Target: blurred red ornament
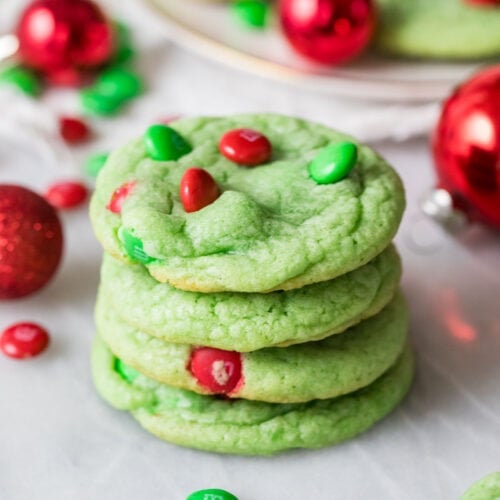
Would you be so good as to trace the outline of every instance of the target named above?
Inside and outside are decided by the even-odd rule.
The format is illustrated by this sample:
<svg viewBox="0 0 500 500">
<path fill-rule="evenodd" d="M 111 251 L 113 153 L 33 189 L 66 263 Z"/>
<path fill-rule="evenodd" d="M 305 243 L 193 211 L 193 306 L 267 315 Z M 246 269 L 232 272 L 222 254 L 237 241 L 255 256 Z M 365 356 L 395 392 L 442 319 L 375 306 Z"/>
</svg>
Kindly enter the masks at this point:
<svg viewBox="0 0 500 500">
<path fill-rule="evenodd" d="M 109 60 L 113 52 L 113 27 L 98 6 L 89 0 L 35 0 L 23 12 L 17 27 L 16 33 L 19 39 L 19 52 L 22 62 L 28 66 L 37 69 L 50 76 L 51 80 L 73 85 L 79 82 L 78 74 L 86 70 L 100 66 Z"/>
<path fill-rule="evenodd" d="M 0 185 L 0 299 L 18 298 L 32 293 L 46 284 L 55 272 L 61 259 L 63 238 L 61 225 L 56 212 L 53 207 L 37 194 L 23 187 L 12 185 Z"/>
<path fill-rule="evenodd" d="M 470 220 L 479 221 L 496 228 L 500 228 L 500 64 L 482 71 L 460 86 L 445 103 L 433 139 L 433 149 L 438 178 L 438 188 L 446 191 L 450 195 L 454 208 L 464 213 Z"/>
<path fill-rule="evenodd" d="M 296 51 L 306 57 L 317 62 L 328 64 L 334 64 L 347 61 L 355 57 L 365 49 L 370 41 L 374 30 L 376 17 L 374 4 L 372 0 L 281 0 L 279 8 L 280 21 L 284 32 L 288 40 Z"/>
<path fill-rule="evenodd" d="M 496 6 L 500 6 L 500 0 L 464 0 L 465 2 L 473 5 L 482 6 L 489 6 L 491 5 Z"/>
</svg>

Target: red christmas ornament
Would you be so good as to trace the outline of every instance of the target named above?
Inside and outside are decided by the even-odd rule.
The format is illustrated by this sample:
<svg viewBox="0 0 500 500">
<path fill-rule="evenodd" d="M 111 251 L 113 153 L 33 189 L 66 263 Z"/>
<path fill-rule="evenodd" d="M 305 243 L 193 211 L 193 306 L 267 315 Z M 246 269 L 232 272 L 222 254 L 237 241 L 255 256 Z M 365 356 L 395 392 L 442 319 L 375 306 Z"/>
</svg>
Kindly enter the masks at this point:
<svg viewBox="0 0 500 500">
<path fill-rule="evenodd" d="M 480 72 L 458 88 L 445 103 L 433 137 L 433 149 L 438 178 L 438 187 L 448 192 L 455 208 L 465 213 L 469 219 L 482 222 L 500 230 L 500 64 Z"/>
<path fill-rule="evenodd" d="M 16 30 L 19 41 L 19 54 L 23 63 L 44 73 L 50 75 L 52 80 L 74 84 L 79 79 L 74 76 L 82 70 L 97 67 L 107 62 L 113 54 L 113 28 L 98 6 L 89 0 L 36 0 L 23 11 Z"/>
<path fill-rule="evenodd" d="M 186 212 L 194 212 L 200 210 L 213 202 L 219 197 L 220 193 L 219 187 L 213 178 L 206 170 L 199 168 L 188 168 L 181 179 L 179 193 L 181 201 Z"/>
<path fill-rule="evenodd" d="M 271 158 L 272 152 L 272 145 L 266 136 L 255 130 L 243 128 L 244 129 L 234 129 L 224 134 L 220 140 L 219 145 L 219 149 L 222 154 L 231 161 L 240 165 L 249 166 L 255 166 L 267 162 Z"/>
<path fill-rule="evenodd" d="M 350 60 L 362 52 L 370 42 L 375 26 L 375 9 L 373 0 L 281 0 L 279 7 L 279 16 L 284 33 L 294 49 L 302 55 L 316 62 L 327 64 L 336 64 Z"/>
<path fill-rule="evenodd" d="M 242 371 L 241 354 L 233 351 L 228 351 L 206 347 L 202 347 L 194 350 L 191 357 L 189 370 L 202 386 L 215 394 L 227 394 L 231 392 L 238 386 L 242 384 Z"/>
<path fill-rule="evenodd" d="M 90 130 L 87 124 L 82 120 L 78 118 L 70 117 L 60 117 L 59 122 L 59 128 L 61 137 L 69 144 L 78 144 L 84 142 L 89 138 L 90 134 Z"/>
<path fill-rule="evenodd" d="M 86 186 L 79 182 L 74 182 L 66 181 L 56 183 L 49 187 L 44 197 L 53 207 L 60 209 L 71 209 L 76 207 L 83 203 L 88 196 L 88 190 Z"/>
<path fill-rule="evenodd" d="M 61 225 L 56 212 L 53 207 L 37 194 L 20 186 L 8 185 L 0 185 L 0 299 L 18 298 L 34 292 L 46 284 L 55 272 L 61 259 L 63 238 Z"/>
<path fill-rule="evenodd" d="M 34 323 L 23 322 L 14 324 L 3 331 L 0 337 L 0 348 L 8 357 L 19 359 L 23 359 L 36 356 L 44 351 L 48 346 L 50 339 L 46 330 L 42 327 Z"/>
<path fill-rule="evenodd" d="M 114 213 L 119 214 L 121 213 L 123 204 L 125 200 L 131 193 L 136 185 L 136 181 L 132 181 L 124 184 L 115 190 L 108 205 L 107 204 L 107 209 Z"/>
<path fill-rule="evenodd" d="M 500 4 L 500 0 L 465 0 L 465 2 L 473 5 L 482 6 L 488 6 L 492 5 L 495 6 L 499 6 Z"/>
</svg>

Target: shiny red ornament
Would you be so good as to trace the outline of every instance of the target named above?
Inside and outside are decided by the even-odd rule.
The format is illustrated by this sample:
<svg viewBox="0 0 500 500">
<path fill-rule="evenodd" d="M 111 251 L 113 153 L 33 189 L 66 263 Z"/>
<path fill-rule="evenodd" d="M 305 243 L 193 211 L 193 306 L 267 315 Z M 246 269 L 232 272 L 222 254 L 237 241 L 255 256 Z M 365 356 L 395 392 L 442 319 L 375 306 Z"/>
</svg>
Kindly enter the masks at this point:
<svg viewBox="0 0 500 500">
<path fill-rule="evenodd" d="M 189 368 L 190 371 L 200 384 L 206 389 L 215 394 L 227 394 L 233 391 L 242 384 L 242 369 L 241 354 L 233 351 L 228 351 L 207 347 L 202 347 L 194 350 L 191 357 Z"/>
<path fill-rule="evenodd" d="M 284 34 L 294 49 L 302 55 L 314 61 L 325 64 L 338 64 L 352 59 L 363 51 L 369 44 L 373 34 L 376 22 L 376 14 L 373 0 L 281 0 L 279 7 L 279 17 Z"/>
<path fill-rule="evenodd" d="M 116 214 L 121 214 L 123 204 L 126 199 L 131 193 L 136 185 L 135 181 L 130 182 L 126 183 L 116 189 L 112 195 L 111 199 L 107 206 L 107 209 Z"/>
<path fill-rule="evenodd" d="M 59 129 L 61 137 L 69 144 L 78 144 L 84 142 L 89 139 L 90 135 L 90 130 L 87 124 L 82 120 L 78 118 L 64 116 L 59 118 Z"/>
<path fill-rule="evenodd" d="M 48 346 L 50 339 L 49 335 L 43 327 L 34 323 L 23 322 L 12 325 L 3 331 L 0 337 L 0 349 L 9 357 L 17 359 L 23 359 L 36 356 L 43 352 Z"/>
<path fill-rule="evenodd" d="M 472 220 L 479 221 L 496 228 L 500 228 L 500 64 L 482 71 L 460 86 L 444 104 L 433 138 L 433 150 L 438 179 L 438 187 L 448 191 L 456 208 L 462 211 Z"/>
<path fill-rule="evenodd" d="M 219 149 L 222 154 L 231 161 L 240 165 L 247 166 L 255 166 L 268 162 L 272 155 L 272 146 L 268 138 L 258 131 L 246 128 L 234 129 L 227 132 L 223 135 L 219 142 Z"/>
<path fill-rule="evenodd" d="M 189 168 L 184 174 L 180 183 L 179 195 L 184 208 L 187 213 L 198 211 L 212 203 L 220 196 L 220 189 L 210 173 L 203 169 L 199 168 Z"/>
<path fill-rule="evenodd" d="M 88 189 L 85 184 L 79 182 L 63 181 L 51 185 L 45 194 L 45 199 L 54 207 L 60 209 L 70 209 L 75 208 L 82 204 L 88 198 Z"/>
<path fill-rule="evenodd" d="M 466 4 L 467 3 L 478 6 L 500 6 L 500 0 L 464 0 Z"/>
<path fill-rule="evenodd" d="M 54 274 L 59 264 L 62 254 L 63 235 L 61 225 L 55 209 L 37 194 L 23 187 L 12 185 L 0 185 L 0 299 L 8 299 L 21 297 L 32 293 L 44 286 Z"/>
<path fill-rule="evenodd" d="M 52 81 L 74 85 L 80 82 L 79 74 L 90 68 L 95 68 L 109 61 L 113 53 L 114 46 L 112 25 L 97 5 L 89 0 L 35 0 L 22 12 L 16 31 L 19 41 L 19 54 L 23 63 L 48 75 Z"/>
</svg>

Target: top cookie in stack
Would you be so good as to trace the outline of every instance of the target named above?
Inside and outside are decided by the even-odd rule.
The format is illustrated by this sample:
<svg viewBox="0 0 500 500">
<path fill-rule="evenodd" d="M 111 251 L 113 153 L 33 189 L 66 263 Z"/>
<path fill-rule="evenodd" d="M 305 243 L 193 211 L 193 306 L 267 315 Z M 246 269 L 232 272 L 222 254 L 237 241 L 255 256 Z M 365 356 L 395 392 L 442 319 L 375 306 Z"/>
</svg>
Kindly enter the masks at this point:
<svg viewBox="0 0 500 500">
<path fill-rule="evenodd" d="M 405 302 L 397 291 L 401 271 L 399 259 L 390 242 L 397 229 L 404 209 L 404 194 L 398 175 L 372 150 L 321 125 L 279 115 L 244 115 L 227 118 L 193 118 L 151 127 L 142 138 L 113 153 L 100 174 L 90 209 L 95 231 L 109 255 L 104 259 L 96 315 L 98 335 L 93 356 L 94 376 L 99 392 L 114 405 L 132 412 L 145 428 L 171 442 L 222 452 L 265 454 L 295 447 L 318 447 L 344 440 L 364 430 L 388 413 L 403 398 L 412 377 L 412 363 L 406 337 L 408 324 Z M 217 400 L 216 393 L 233 399 Z"/>
</svg>

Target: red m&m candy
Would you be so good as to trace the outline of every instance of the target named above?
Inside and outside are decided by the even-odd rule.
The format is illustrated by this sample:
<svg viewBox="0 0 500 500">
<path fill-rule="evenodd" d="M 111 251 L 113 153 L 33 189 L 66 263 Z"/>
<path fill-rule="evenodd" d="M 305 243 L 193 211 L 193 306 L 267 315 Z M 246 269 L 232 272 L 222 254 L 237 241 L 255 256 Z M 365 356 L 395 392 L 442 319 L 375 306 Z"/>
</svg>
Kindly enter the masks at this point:
<svg viewBox="0 0 500 500">
<path fill-rule="evenodd" d="M 23 322 L 14 324 L 3 331 L 0 337 L 0 349 L 9 357 L 18 359 L 22 359 L 36 356 L 45 350 L 49 343 L 49 336 L 46 330 L 42 327 L 34 323 Z"/>
<path fill-rule="evenodd" d="M 122 209 L 123 204 L 125 200 L 130 194 L 136 185 L 136 181 L 132 181 L 124 184 L 115 190 L 107 207 L 112 213 L 120 214 Z"/>
<path fill-rule="evenodd" d="M 203 387 L 215 394 L 226 394 L 232 391 L 241 383 L 242 377 L 242 366 L 240 353 L 232 351 L 228 351 L 207 347 L 202 347 L 194 350 L 191 357 L 189 369 L 193 375 Z"/>
<path fill-rule="evenodd" d="M 211 175 L 206 170 L 199 168 L 189 168 L 184 174 L 181 180 L 180 185 L 179 195 L 185 210 L 188 213 L 197 211 L 214 202 L 220 196 L 220 190 L 217 184 Z"/>
<path fill-rule="evenodd" d="M 83 183 L 67 181 L 53 184 L 47 191 L 44 197 L 53 207 L 60 209 L 70 209 L 76 207 L 85 201 L 88 195 L 88 189 Z"/>
<path fill-rule="evenodd" d="M 266 136 L 259 132 L 251 129 L 243 128 L 229 131 L 222 136 L 219 143 L 219 149 L 222 154 L 231 161 L 240 165 L 249 166 L 256 166 L 267 162 L 271 158 L 272 152 L 272 145 Z"/>
<path fill-rule="evenodd" d="M 78 118 L 68 117 L 61 117 L 59 121 L 60 134 L 65 141 L 70 144 L 75 144 L 83 142 L 88 139 L 90 135 L 90 131 L 86 123 Z"/>
</svg>

